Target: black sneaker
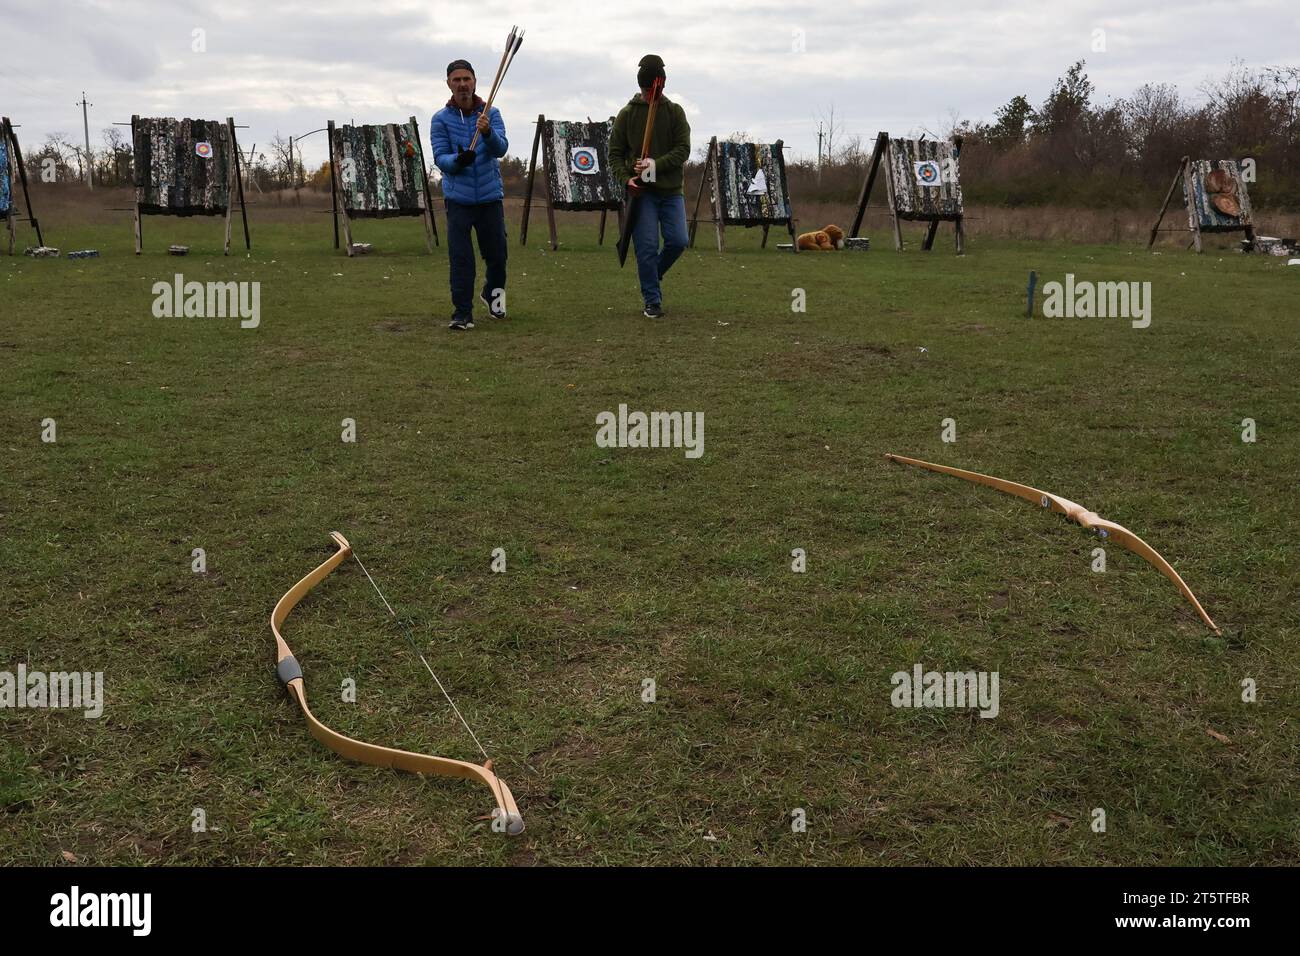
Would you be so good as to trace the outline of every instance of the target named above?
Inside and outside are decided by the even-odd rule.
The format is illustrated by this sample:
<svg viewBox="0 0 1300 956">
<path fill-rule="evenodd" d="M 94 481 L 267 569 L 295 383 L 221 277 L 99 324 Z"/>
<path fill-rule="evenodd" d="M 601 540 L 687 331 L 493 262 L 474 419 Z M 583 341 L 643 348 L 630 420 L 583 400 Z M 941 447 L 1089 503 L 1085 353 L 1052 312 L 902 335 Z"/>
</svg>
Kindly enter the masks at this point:
<svg viewBox="0 0 1300 956">
<path fill-rule="evenodd" d="M 489 315 L 493 318 L 498 319 L 506 319 L 508 314 L 503 310 L 497 310 L 493 308 L 492 304 L 485 295 L 480 294 L 480 300 L 488 310 Z"/>
<path fill-rule="evenodd" d="M 448 326 L 449 330 L 458 331 L 466 331 L 473 328 L 472 323 L 462 319 L 454 318 Z"/>
<path fill-rule="evenodd" d="M 659 318 L 664 317 L 665 313 L 659 303 L 646 305 L 643 311 L 643 316 L 650 318 Z"/>
</svg>

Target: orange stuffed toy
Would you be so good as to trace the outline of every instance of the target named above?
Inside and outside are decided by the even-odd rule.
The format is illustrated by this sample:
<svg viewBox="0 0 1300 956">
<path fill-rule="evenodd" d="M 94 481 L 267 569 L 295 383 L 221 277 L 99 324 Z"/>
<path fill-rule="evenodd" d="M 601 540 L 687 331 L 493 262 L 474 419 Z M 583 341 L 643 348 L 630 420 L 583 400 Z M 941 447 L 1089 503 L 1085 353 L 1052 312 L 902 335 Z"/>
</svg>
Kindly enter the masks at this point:
<svg viewBox="0 0 1300 956">
<path fill-rule="evenodd" d="M 806 251 L 834 251 L 835 247 L 825 230 L 801 234 L 798 238 L 798 249 Z"/>
<path fill-rule="evenodd" d="M 837 226 L 832 224 L 827 226 L 822 230 L 802 234 L 798 236 L 797 242 L 799 250 L 812 251 L 833 251 L 844 248 L 844 232 Z"/>
</svg>

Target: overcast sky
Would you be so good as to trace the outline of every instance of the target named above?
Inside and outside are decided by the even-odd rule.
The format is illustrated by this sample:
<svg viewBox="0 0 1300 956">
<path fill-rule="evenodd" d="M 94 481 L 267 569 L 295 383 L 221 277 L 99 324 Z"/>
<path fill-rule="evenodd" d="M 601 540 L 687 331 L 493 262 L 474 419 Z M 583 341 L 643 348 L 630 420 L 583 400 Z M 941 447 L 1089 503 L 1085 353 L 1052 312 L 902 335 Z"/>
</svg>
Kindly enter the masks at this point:
<svg viewBox="0 0 1300 956">
<path fill-rule="evenodd" d="M 1207 77 L 1222 75 L 1236 58 L 1251 66 L 1300 65 L 1300 0 L 933 0 L 915 5 L 892 0 L 661 0 L 657 3 L 393 0 L 0 0 L 0 112 L 12 118 L 27 149 L 55 131 L 82 142 L 81 91 L 90 102 L 90 147 L 99 149 L 102 128 L 134 114 L 214 119 L 235 116 L 244 150 L 256 142 L 259 152 L 276 133 L 295 137 L 333 121 L 392 122 L 417 116 L 427 146 L 429 116 L 448 99 L 444 70 L 449 59 L 465 57 L 474 63 L 485 98 L 511 23 L 526 28 L 526 38 L 498 100 L 515 155 L 527 156 L 537 114 L 563 120 L 611 116 L 635 91 L 636 61 L 647 51 L 666 61 L 667 95 L 686 107 L 696 151 L 712 136 L 744 131 L 759 140 L 785 139 L 798 156 L 815 155 L 817 122 L 833 112 L 845 135 L 946 131 L 954 118 L 982 120 L 1018 92 L 1038 105 L 1070 63 L 1083 57 L 1100 99 L 1127 95 L 1144 82 L 1171 82 L 1192 99 Z M 303 141 L 309 168 L 326 158 L 323 133 Z"/>
</svg>

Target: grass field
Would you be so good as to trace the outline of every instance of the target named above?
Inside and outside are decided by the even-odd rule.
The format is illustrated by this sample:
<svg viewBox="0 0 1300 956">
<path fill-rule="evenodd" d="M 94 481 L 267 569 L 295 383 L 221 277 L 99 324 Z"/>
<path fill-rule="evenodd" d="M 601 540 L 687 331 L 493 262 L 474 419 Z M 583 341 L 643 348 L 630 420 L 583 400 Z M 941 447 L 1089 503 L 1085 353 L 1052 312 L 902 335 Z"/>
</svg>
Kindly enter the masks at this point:
<svg viewBox="0 0 1300 956">
<path fill-rule="evenodd" d="M 945 232 L 935 252 L 894 254 L 882 229 L 870 254 L 782 256 L 736 230 L 733 252 L 689 251 L 666 281 L 668 320 L 641 319 L 634 273 L 564 219 L 560 251 L 511 245 L 508 321 L 449 334 L 446 246 L 429 258 L 414 220 L 360 225 L 379 253 L 349 261 L 325 243 L 326 226 L 254 225 L 254 253 L 222 258 L 217 220 L 145 220 L 146 256 L 131 256 L 129 225 L 60 229 L 57 246 L 101 249 L 98 261 L 0 259 L 2 669 L 104 671 L 108 705 L 98 721 L 57 709 L 0 711 L 0 862 L 108 864 L 1300 864 L 1297 619 L 1297 272 L 1276 259 L 1097 246 L 973 242 L 958 259 Z M 274 675 L 268 615 L 281 593 L 330 553 L 329 530 L 347 534 L 512 786 L 529 829 L 513 840 L 488 831 L 486 787 L 348 764 L 314 741 Z M 318 718 L 361 740 L 470 760 L 477 750 L 351 560 L 310 594 L 285 625 Z M 1179 570 L 1225 633 L 1215 638 L 1167 580 L 1133 554 L 1111 547 L 1105 574 L 1090 570 L 1096 537 L 1024 502 L 954 479 L 887 463 L 891 451 L 1018 480 L 1078 501 L 1143 536 Z M 1028 270 L 1043 277 L 1152 282 L 1152 321 L 1023 318 Z M 927 668 L 999 672 L 1000 714 L 892 708 L 890 674 Z M 597 448 L 595 416 L 618 407 L 704 412 L 706 452 Z M 261 322 L 152 316 L 153 282 L 184 277 L 261 282 Z M 191 573 L 191 549 L 206 549 L 208 573 Z M 792 288 L 807 289 L 807 313 L 791 313 Z M 807 549 L 807 573 L 791 572 L 793 548 Z M 340 441 L 342 419 L 356 419 L 358 442 Z M 956 419 L 957 442 L 940 442 L 942 419 Z M 185 260 L 161 254 L 178 240 L 194 247 Z M 1242 703 L 1242 679 L 1257 681 L 1258 702 Z M 1259 441 L 1241 441 L 1242 419 L 1257 421 Z M 346 678 L 358 682 L 357 704 L 339 700 Z M 488 569 L 496 547 L 507 552 L 506 574 Z M 57 443 L 41 442 L 44 418 L 56 419 Z M 791 832 L 796 807 L 807 811 L 807 833 Z M 1105 833 L 1090 829 L 1094 808 L 1106 810 Z"/>
</svg>

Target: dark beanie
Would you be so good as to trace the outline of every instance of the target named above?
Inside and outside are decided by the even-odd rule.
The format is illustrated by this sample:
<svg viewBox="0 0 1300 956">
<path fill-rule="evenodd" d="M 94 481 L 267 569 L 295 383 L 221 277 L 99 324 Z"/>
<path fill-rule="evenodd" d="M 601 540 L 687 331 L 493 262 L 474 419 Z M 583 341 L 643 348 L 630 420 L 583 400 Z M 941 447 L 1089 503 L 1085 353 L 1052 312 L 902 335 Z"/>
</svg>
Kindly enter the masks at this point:
<svg viewBox="0 0 1300 956">
<path fill-rule="evenodd" d="M 666 78 L 663 59 L 653 53 L 642 57 L 638 65 L 637 81 L 639 88 L 646 89 L 651 87 L 656 78 Z"/>
<path fill-rule="evenodd" d="M 458 69 L 464 69 L 469 71 L 472 75 L 476 75 L 472 66 L 466 59 L 457 59 L 448 64 L 447 69 L 447 75 L 449 78 L 451 74 Z"/>
</svg>

